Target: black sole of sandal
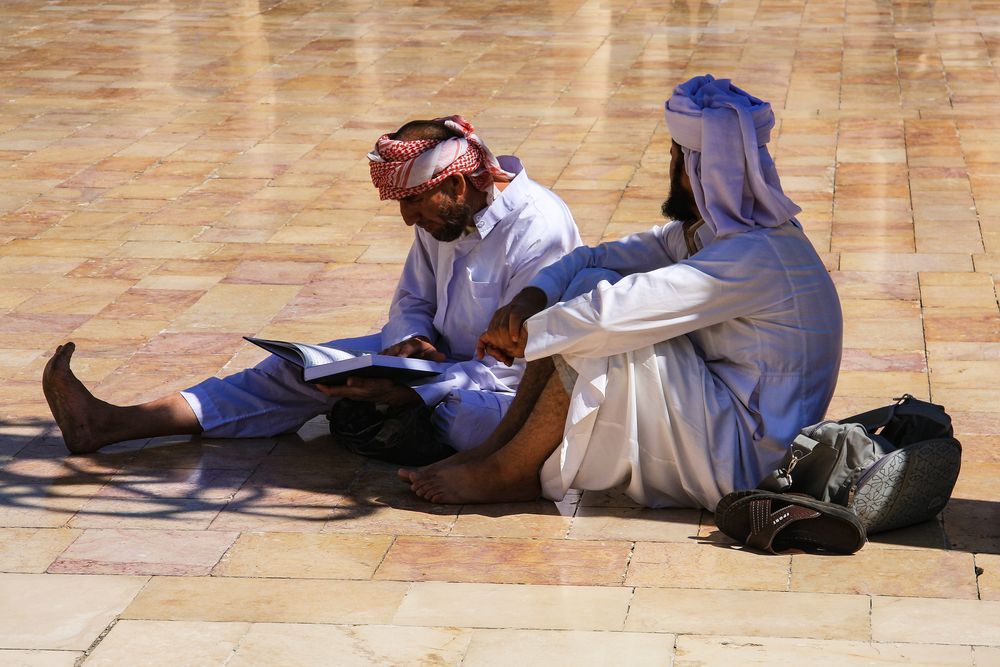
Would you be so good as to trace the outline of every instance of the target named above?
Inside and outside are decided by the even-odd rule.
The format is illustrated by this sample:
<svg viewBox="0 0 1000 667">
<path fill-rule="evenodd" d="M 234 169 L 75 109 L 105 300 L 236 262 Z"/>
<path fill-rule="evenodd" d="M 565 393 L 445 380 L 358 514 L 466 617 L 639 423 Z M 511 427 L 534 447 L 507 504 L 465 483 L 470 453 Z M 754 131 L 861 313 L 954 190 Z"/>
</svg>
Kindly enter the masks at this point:
<svg viewBox="0 0 1000 667">
<path fill-rule="evenodd" d="M 870 471 L 859 485 L 851 508 L 856 513 L 869 534 L 900 528 L 931 519 L 943 509 L 951 495 L 961 467 L 961 446 L 952 437 L 923 442 L 894 451 L 886 456 Z"/>
<path fill-rule="evenodd" d="M 757 489 L 730 493 L 721 500 L 715 510 L 716 525 L 727 536 L 758 550 L 775 553 L 793 549 L 849 554 L 858 551 L 866 543 L 866 533 L 858 517 L 846 508 L 797 494 L 780 494 Z"/>
</svg>

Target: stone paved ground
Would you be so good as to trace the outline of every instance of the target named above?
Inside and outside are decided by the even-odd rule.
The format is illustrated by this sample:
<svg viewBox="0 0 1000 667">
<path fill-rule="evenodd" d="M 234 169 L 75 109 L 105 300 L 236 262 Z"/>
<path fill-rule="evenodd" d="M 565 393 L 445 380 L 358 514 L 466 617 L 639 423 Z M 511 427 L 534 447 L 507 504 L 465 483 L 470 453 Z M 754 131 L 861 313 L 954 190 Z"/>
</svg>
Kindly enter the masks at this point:
<svg viewBox="0 0 1000 667">
<path fill-rule="evenodd" d="M 994 272 L 1000 271 L 1000 82 L 1000 4 L 993 2 L 555 0 L 551 2 L 89 0 L 7 0 L 0 8 L 0 584 L 0 663 L 5 665 L 578 664 L 825 664 L 1000 665 L 1000 453 L 1000 326 Z M 584 494 L 562 502 L 472 507 L 428 506 L 393 479 L 390 468 L 356 459 L 329 443 L 319 420 L 296 436 L 235 443 L 172 438 L 126 443 L 94 456 L 67 458 L 40 391 L 39 372 L 56 345 L 70 338 L 80 345 L 74 367 L 101 397 L 117 402 L 141 401 L 262 358 L 240 339 L 245 333 L 319 341 L 378 329 L 412 234 L 369 186 L 365 156 L 377 136 L 407 119 L 464 112 L 496 151 L 519 153 L 532 176 L 568 200 L 589 243 L 655 224 L 667 181 L 667 136 L 660 107 L 674 83 L 710 70 L 773 102 L 779 122 L 773 147 L 787 192 L 805 208 L 801 218 L 839 285 L 846 319 L 846 349 L 833 417 L 878 405 L 905 391 L 946 404 L 965 447 L 965 467 L 943 520 L 883 537 L 852 557 L 763 556 L 732 549 L 703 511 L 639 509 L 615 494 Z"/>
</svg>

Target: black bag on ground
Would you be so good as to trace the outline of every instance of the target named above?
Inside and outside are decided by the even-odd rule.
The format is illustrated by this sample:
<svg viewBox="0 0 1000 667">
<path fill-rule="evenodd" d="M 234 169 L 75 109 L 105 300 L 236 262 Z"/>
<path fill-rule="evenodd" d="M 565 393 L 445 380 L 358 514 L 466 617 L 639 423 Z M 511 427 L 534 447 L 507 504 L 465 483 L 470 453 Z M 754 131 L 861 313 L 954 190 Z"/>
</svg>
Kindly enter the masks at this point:
<svg viewBox="0 0 1000 667">
<path fill-rule="evenodd" d="M 868 534 L 912 525 L 935 517 L 949 500 L 960 470 L 962 445 L 954 438 L 950 418 L 941 406 L 923 401 L 906 394 L 894 404 L 847 418 L 838 422 L 826 421 L 804 428 L 792 443 L 780 467 L 763 479 L 757 488 L 780 493 L 803 493 L 820 500 L 844 506 L 856 513 Z"/>
<path fill-rule="evenodd" d="M 432 409 L 425 405 L 409 408 L 393 409 L 367 402 L 342 399 L 333 406 L 328 415 L 331 435 L 351 452 L 367 457 L 406 466 L 423 466 L 453 455 L 456 451 L 436 438 L 430 418 Z"/>
</svg>

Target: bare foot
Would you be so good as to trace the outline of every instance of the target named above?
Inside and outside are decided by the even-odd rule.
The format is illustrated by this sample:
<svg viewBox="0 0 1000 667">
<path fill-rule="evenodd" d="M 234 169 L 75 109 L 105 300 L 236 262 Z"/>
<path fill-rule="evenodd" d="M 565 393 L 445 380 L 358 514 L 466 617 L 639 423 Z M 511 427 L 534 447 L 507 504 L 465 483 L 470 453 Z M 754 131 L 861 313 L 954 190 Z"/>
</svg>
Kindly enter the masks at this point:
<svg viewBox="0 0 1000 667">
<path fill-rule="evenodd" d="M 498 450 L 503 443 L 498 444 L 491 438 L 480 445 L 471 449 L 458 452 L 446 458 L 431 464 L 415 469 L 407 469 L 403 468 L 396 471 L 399 478 L 408 483 L 412 484 L 415 480 L 414 476 L 425 475 L 441 469 L 483 460 Z"/>
<path fill-rule="evenodd" d="M 504 465 L 493 455 L 485 459 L 431 469 L 422 469 L 410 472 L 411 488 L 415 494 L 433 503 L 458 504 L 526 501 L 537 499 L 541 490 L 537 470 L 525 475 Z"/>
<path fill-rule="evenodd" d="M 70 452 L 77 454 L 91 453 L 114 441 L 107 439 L 108 433 L 101 427 L 101 416 L 108 412 L 112 406 L 96 398 L 76 377 L 70 368 L 70 361 L 76 345 L 70 342 L 58 347 L 55 353 L 46 364 L 42 378 L 43 391 L 53 416 L 63 435 L 64 441 Z"/>
</svg>

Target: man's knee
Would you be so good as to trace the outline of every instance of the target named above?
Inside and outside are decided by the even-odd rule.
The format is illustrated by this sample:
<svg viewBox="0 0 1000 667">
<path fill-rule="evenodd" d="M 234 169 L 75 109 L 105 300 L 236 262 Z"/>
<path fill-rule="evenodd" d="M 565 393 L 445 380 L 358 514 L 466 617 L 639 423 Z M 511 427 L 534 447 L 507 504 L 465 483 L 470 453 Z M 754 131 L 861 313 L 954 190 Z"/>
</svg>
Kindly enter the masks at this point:
<svg viewBox="0 0 1000 667">
<path fill-rule="evenodd" d="M 432 418 L 432 422 L 439 437 L 447 444 L 459 452 L 479 445 L 499 424 L 513 399 L 513 394 L 501 394 L 484 391 L 472 391 L 467 390 L 450 392 L 444 400 L 435 407 Z"/>
<path fill-rule="evenodd" d="M 622 278 L 620 274 L 612 270 L 599 268 L 589 268 L 581 271 L 576 274 L 562 295 L 561 300 L 565 301 L 593 291 L 601 281 L 606 281 L 613 284 Z"/>
</svg>

